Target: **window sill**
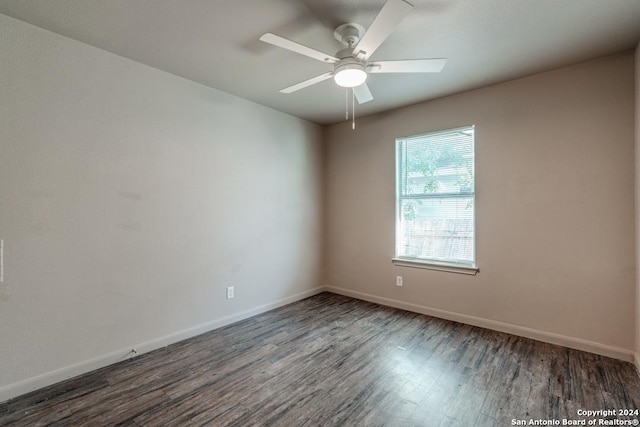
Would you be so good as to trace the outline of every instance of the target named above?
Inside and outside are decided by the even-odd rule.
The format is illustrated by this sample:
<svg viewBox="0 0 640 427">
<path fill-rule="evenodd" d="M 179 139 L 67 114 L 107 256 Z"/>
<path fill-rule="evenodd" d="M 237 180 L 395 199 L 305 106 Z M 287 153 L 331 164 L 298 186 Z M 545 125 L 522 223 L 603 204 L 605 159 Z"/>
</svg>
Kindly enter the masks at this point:
<svg viewBox="0 0 640 427">
<path fill-rule="evenodd" d="M 406 258 L 392 258 L 393 264 L 397 266 L 416 268 L 426 269 L 460 274 L 471 275 L 475 276 L 479 272 L 479 268 L 473 266 L 445 263 Z"/>
</svg>

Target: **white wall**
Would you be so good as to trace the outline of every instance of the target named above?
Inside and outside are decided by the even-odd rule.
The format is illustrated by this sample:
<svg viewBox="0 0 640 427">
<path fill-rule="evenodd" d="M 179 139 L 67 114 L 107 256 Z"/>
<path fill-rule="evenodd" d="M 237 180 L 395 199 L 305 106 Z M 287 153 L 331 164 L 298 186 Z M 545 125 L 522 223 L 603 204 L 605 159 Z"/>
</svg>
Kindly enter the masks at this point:
<svg viewBox="0 0 640 427">
<path fill-rule="evenodd" d="M 635 178 L 636 180 L 635 185 L 636 207 L 635 211 L 636 241 L 636 293 L 635 324 L 635 365 L 640 374 L 640 41 L 635 49 Z"/>
<path fill-rule="evenodd" d="M 4 283 L 0 284 L 0 400 L 124 358 L 129 349 L 147 350 L 319 291 L 320 278 L 322 129 L 315 125 L 0 15 L 0 237 L 5 244 Z M 235 285 L 236 299 L 225 301 L 225 286 Z"/>
<path fill-rule="evenodd" d="M 325 177 L 327 196 L 327 284 L 335 291 L 388 304 L 631 360 L 634 347 L 635 278 L 634 233 L 634 53 L 624 53 L 428 102 L 358 120 L 355 132 L 345 123 L 328 128 Z M 394 254 L 395 137 L 476 124 L 476 193 L 477 263 L 481 271 L 476 277 L 392 265 L 391 259 Z M 404 276 L 404 287 L 395 286 L 395 275 Z"/>
</svg>

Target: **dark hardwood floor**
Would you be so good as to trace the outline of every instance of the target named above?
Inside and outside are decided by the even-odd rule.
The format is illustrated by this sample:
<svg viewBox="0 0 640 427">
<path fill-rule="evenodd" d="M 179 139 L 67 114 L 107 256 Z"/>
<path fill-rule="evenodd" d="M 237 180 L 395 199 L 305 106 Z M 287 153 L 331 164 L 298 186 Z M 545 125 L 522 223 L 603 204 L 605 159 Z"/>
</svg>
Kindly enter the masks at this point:
<svg viewBox="0 0 640 427">
<path fill-rule="evenodd" d="M 640 419 L 636 416 L 579 416 L 578 410 L 635 409 L 640 408 L 640 381 L 633 364 L 523 338 L 386 307 L 328 293 L 324 293 L 141 356 L 29 394 L 0 405 L 0 426 L 95 426 L 112 425 L 135 426 L 182 426 L 186 425 L 235 426 L 319 426 L 338 425 L 361 426 L 509 426 L 520 420 L 528 420 Z"/>
</svg>

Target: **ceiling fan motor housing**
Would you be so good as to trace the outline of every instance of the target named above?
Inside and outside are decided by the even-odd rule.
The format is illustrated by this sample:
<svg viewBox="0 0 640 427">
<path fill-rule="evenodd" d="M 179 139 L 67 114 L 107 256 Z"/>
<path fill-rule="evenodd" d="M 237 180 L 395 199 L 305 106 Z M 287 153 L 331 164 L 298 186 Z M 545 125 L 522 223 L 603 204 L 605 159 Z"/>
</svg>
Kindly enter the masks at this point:
<svg viewBox="0 0 640 427">
<path fill-rule="evenodd" d="M 367 64 L 365 60 L 360 60 L 357 58 L 352 56 L 342 57 L 338 56 L 340 59 L 340 61 L 334 65 L 334 73 L 338 72 L 345 69 L 360 69 L 366 71 Z"/>
</svg>

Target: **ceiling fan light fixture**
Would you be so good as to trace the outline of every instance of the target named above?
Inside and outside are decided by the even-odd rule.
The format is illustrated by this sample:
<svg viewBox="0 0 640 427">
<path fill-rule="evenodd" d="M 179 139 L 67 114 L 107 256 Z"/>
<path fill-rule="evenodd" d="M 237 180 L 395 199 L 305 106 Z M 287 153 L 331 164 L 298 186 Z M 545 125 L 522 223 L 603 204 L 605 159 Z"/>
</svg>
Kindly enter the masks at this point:
<svg viewBox="0 0 640 427">
<path fill-rule="evenodd" d="M 349 88 L 360 86 L 367 80 L 367 74 L 364 65 L 357 63 L 345 63 L 347 64 L 342 64 L 336 67 L 333 76 L 335 81 L 339 86 Z"/>
</svg>

